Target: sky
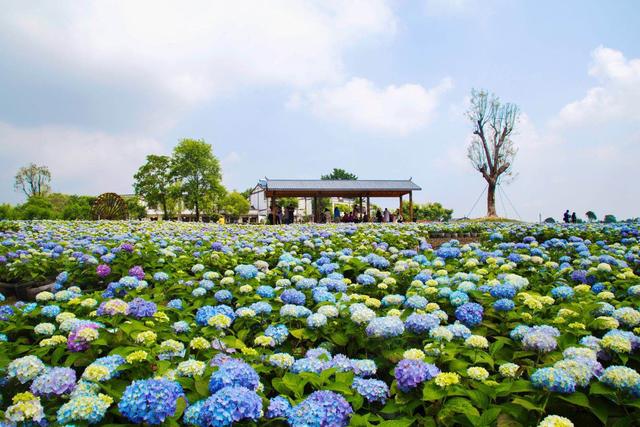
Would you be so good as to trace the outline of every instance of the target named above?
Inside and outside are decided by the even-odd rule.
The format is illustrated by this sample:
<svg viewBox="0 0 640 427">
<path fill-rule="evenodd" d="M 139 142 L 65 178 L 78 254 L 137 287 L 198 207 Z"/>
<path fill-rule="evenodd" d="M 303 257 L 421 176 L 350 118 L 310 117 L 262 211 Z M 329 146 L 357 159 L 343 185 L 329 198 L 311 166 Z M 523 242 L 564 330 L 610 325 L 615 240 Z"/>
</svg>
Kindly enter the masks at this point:
<svg viewBox="0 0 640 427">
<path fill-rule="evenodd" d="M 482 88 L 518 105 L 522 113 L 513 139 L 519 150 L 513 166 L 518 175 L 497 192 L 497 208 L 500 215 L 532 221 L 552 216 L 558 219 L 567 208 L 581 216 L 588 210 L 624 218 L 640 216 L 640 1 L 589 1 L 447 0 L 393 1 L 375 0 L 333 1 L 111 1 L 6 1 L 0 21 L 0 202 L 21 203 L 25 198 L 12 187 L 16 169 L 31 162 L 49 166 L 55 192 L 96 195 L 105 192 L 132 193 L 132 176 L 148 154 L 169 154 L 181 138 L 198 138 L 211 144 L 223 167 L 223 183 L 230 189 L 245 190 L 264 177 L 313 179 L 339 166 L 364 179 L 413 179 L 423 190 L 414 195 L 414 202 L 438 202 L 454 210 L 454 217 L 483 216 L 486 206 L 484 198 L 471 210 L 486 184 L 465 156 L 472 129 L 466 116 L 471 88 Z M 397 200 L 375 201 L 393 207 Z"/>
</svg>

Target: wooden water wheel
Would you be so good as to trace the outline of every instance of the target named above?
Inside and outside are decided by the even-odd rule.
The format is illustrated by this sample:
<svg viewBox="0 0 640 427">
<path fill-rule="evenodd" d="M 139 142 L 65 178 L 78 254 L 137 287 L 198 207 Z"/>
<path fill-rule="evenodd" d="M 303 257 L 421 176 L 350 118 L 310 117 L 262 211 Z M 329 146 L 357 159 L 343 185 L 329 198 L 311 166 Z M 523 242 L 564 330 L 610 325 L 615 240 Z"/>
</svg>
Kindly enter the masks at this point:
<svg viewBox="0 0 640 427">
<path fill-rule="evenodd" d="M 128 215 L 128 210 L 127 205 L 123 198 L 114 193 L 102 193 L 95 201 L 92 207 L 92 215 L 94 219 L 119 220 L 127 219 Z"/>
</svg>

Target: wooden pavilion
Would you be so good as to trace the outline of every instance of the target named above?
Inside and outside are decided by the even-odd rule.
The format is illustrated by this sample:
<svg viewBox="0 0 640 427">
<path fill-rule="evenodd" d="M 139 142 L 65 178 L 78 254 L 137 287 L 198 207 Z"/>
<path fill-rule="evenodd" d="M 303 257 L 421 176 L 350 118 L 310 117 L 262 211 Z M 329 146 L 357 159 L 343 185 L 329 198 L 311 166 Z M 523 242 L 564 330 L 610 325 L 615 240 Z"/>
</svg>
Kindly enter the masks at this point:
<svg viewBox="0 0 640 427">
<path fill-rule="evenodd" d="M 409 205 L 409 221 L 413 221 L 413 191 L 420 191 L 421 187 L 415 184 L 411 179 L 407 180 L 325 180 L 313 179 L 305 180 L 283 179 L 267 179 L 261 181 L 266 197 L 270 199 L 271 215 L 275 219 L 277 206 L 276 201 L 278 197 L 309 197 L 314 199 L 314 208 L 313 217 L 316 222 L 320 221 L 320 216 L 318 199 L 324 197 L 335 197 L 360 198 L 360 215 L 366 212 L 368 218 L 371 218 L 370 207 L 370 197 L 378 198 L 397 197 L 399 201 L 399 206 L 402 211 L 403 196 L 408 195 Z M 366 199 L 366 211 L 363 210 L 363 199 Z"/>
</svg>

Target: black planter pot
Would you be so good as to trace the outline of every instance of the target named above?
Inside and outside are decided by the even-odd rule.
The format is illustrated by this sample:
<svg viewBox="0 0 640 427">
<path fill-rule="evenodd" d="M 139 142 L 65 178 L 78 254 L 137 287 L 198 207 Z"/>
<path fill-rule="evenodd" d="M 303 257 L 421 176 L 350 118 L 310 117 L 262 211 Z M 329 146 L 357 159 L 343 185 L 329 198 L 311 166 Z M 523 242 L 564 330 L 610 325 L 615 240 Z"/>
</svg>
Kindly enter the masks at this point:
<svg viewBox="0 0 640 427">
<path fill-rule="evenodd" d="M 40 281 L 21 283 L 8 283 L 0 282 L 0 291 L 6 296 L 13 296 L 20 301 L 33 301 L 38 293 L 44 291 L 52 291 L 55 284 L 51 279 L 46 281 Z"/>
</svg>

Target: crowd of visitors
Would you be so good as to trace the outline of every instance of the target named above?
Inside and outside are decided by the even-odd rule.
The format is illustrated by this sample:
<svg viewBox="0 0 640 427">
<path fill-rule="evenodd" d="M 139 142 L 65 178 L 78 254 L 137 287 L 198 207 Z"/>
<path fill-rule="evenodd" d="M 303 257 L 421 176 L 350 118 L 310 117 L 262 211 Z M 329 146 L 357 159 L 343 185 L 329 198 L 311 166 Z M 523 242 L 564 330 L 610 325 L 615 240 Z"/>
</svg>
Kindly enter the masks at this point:
<svg viewBox="0 0 640 427">
<path fill-rule="evenodd" d="M 392 213 L 386 208 L 382 212 L 378 208 L 372 219 L 367 212 L 360 213 L 357 207 L 351 211 L 342 213 L 336 205 L 332 215 L 328 207 L 324 211 L 320 222 L 327 223 L 333 222 L 336 223 L 366 223 L 370 222 L 387 223 L 401 223 L 405 221 L 399 209 L 397 209 Z"/>
<path fill-rule="evenodd" d="M 366 211 L 361 214 L 357 206 L 352 211 L 342 213 L 339 207 L 335 206 L 332 213 L 329 208 L 325 208 L 318 220 L 322 223 L 367 223 L 371 222 L 382 223 L 404 223 L 404 218 L 399 208 L 392 213 L 386 208 L 382 211 L 378 209 L 373 217 L 370 217 Z M 279 206 L 276 209 L 275 218 L 271 211 L 268 215 L 268 223 L 273 224 L 291 224 L 295 222 L 295 208 L 291 206 L 283 208 Z"/>
</svg>

